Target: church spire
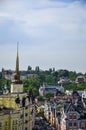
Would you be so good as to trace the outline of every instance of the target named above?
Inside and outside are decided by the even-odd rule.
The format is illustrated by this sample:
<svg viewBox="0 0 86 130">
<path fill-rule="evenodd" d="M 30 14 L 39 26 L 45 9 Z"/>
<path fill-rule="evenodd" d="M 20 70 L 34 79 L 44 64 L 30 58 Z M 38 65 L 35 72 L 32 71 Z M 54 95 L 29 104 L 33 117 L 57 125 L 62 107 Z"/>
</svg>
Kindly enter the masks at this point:
<svg viewBox="0 0 86 130">
<path fill-rule="evenodd" d="M 19 67 L 19 60 L 18 49 L 18 45 L 19 43 L 17 41 L 17 50 L 16 63 L 16 71 L 15 80 L 20 80 Z"/>
<path fill-rule="evenodd" d="M 16 94 L 20 93 L 23 93 L 23 85 L 21 80 L 20 79 L 19 66 L 19 60 L 18 47 L 18 41 L 17 43 L 17 49 L 16 62 L 16 66 L 15 71 L 16 71 L 14 75 L 14 77 L 12 81 L 11 88 L 11 93 L 18 93 Z"/>
<path fill-rule="evenodd" d="M 17 41 L 17 51 L 16 64 L 16 74 L 19 74 L 19 62 L 18 49 L 18 45 L 19 43 Z"/>
</svg>

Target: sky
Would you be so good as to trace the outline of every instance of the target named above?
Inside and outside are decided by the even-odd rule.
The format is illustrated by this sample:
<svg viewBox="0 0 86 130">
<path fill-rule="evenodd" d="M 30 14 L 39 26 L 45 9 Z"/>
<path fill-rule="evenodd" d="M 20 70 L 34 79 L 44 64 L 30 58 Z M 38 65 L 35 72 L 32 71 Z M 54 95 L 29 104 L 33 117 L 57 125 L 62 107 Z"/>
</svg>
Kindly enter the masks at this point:
<svg viewBox="0 0 86 130">
<path fill-rule="evenodd" d="M 73 71 L 85 73 L 86 71 L 86 57 L 85 59 L 86 53 L 86 5 L 85 0 L 0 0 L 0 71 L 3 67 L 5 69 L 10 69 L 15 70 L 17 45 L 17 42 L 19 42 L 19 52 L 20 70 L 27 70 L 28 65 L 32 66 L 33 70 L 37 65 L 38 67 L 39 65 L 40 69 L 44 70 L 55 67 L 56 70 L 61 69 L 66 69 L 70 71 Z"/>
</svg>

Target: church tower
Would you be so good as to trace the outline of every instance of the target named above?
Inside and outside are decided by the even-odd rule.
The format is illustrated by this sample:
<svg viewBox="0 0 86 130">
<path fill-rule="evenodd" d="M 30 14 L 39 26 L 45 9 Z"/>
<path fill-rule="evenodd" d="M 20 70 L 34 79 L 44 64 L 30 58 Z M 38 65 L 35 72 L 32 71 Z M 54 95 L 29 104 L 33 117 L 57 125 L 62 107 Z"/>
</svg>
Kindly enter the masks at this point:
<svg viewBox="0 0 86 130">
<path fill-rule="evenodd" d="M 14 79 L 12 80 L 11 87 L 11 93 L 22 93 L 23 91 L 23 85 L 21 80 L 20 79 L 19 66 L 19 60 L 18 47 L 18 42 L 17 44 L 17 50 L 16 63 L 16 73 L 14 75 Z"/>
</svg>

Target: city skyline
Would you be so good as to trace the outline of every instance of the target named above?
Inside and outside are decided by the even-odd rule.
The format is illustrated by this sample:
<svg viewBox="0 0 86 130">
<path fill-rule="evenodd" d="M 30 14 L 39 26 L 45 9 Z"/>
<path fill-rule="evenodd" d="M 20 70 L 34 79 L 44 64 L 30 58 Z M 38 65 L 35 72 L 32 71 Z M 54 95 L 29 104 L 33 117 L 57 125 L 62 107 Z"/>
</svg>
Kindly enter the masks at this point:
<svg viewBox="0 0 86 130">
<path fill-rule="evenodd" d="M 85 73 L 86 71 L 86 63 L 85 59 L 86 51 L 86 35 L 85 37 L 86 31 L 86 5 L 84 0 L 80 1 L 81 0 L 40 0 L 33 1 L 27 0 L 23 1 L 23 0 L 18 1 L 16 0 L 9 0 L 5 1 L 5 0 L 0 2 L 0 51 L 1 55 L 0 56 L 0 71 L 2 68 L 9 69 L 15 69 L 16 52 L 17 40 L 19 43 L 19 54 L 20 70 L 24 69 L 27 70 L 28 65 L 33 66 L 31 67 L 39 66 L 41 70 L 42 69 L 47 69 L 55 67 L 57 70 L 60 69 L 65 69 Z"/>
</svg>

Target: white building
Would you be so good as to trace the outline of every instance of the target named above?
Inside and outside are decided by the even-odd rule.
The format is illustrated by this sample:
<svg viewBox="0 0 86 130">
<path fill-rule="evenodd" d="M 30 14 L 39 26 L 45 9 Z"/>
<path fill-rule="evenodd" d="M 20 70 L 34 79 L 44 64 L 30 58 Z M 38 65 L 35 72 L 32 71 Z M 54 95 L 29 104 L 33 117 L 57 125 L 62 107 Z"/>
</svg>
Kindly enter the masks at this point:
<svg viewBox="0 0 86 130">
<path fill-rule="evenodd" d="M 58 90 L 62 92 L 64 92 L 64 89 L 62 85 L 60 86 L 56 86 L 46 85 L 42 85 L 44 86 L 40 86 L 39 90 L 39 94 L 42 96 L 43 96 L 47 93 L 51 92 L 52 93 L 56 93 L 57 91 Z"/>
</svg>

